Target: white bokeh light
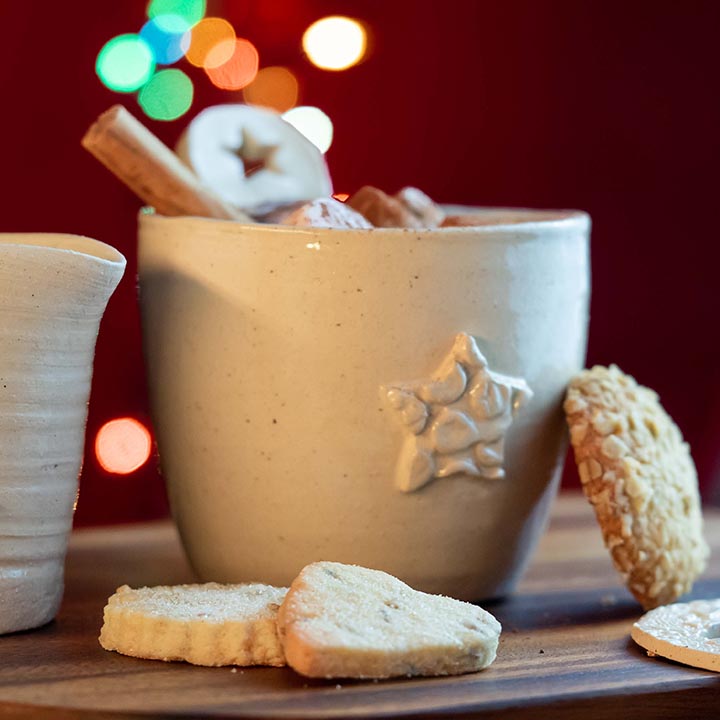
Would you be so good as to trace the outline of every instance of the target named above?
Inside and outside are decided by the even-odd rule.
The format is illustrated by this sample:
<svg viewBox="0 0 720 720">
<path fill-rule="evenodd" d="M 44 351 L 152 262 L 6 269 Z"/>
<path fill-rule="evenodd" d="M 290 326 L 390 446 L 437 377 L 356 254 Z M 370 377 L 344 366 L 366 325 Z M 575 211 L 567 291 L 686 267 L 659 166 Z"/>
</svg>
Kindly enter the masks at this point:
<svg viewBox="0 0 720 720">
<path fill-rule="evenodd" d="M 318 67 L 329 70 L 344 70 L 358 63 L 364 55 L 367 47 L 367 38 L 365 28 L 358 21 L 342 16 L 330 16 L 321 19 L 312 24 L 304 33 L 302 41 L 303 48 L 311 62 Z"/>
<path fill-rule="evenodd" d="M 318 108 L 310 106 L 300 106 L 291 109 L 282 115 L 283 119 L 293 126 L 317 147 L 323 153 L 327 152 L 332 143 L 333 137 L 333 125 L 328 115 Z"/>
</svg>

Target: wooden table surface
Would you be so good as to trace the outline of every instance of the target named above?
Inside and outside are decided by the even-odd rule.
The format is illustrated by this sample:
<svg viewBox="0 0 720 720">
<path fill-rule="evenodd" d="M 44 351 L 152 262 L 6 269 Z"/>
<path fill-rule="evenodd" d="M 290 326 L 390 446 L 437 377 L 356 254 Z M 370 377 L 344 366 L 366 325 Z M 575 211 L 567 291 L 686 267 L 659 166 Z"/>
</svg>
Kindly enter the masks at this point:
<svg viewBox="0 0 720 720">
<path fill-rule="evenodd" d="M 260 668 L 245 669 L 203 668 L 185 664 L 139 660 L 104 651 L 97 642 L 105 599 L 122 582 L 135 586 L 193 581 L 170 522 L 122 527 L 78 530 L 73 535 L 67 561 L 65 602 L 56 621 L 39 630 L 0 637 L 0 717 L 70 719 L 176 717 L 353 718 L 373 717 L 551 718 L 699 718 L 720 716 L 720 675 L 648 656 L 629 639 L 630 626 L 642 611 L 620 583 L 605 552 L 590 507 L 579 496 L 563 495 L 556 501 L 551 525 L 515 596 L 488 607 L 504 625 L 496 663 L 481 673 L 451 678 L 411 679 L 376 682 L 331 682 L 306 680 L 288 669 Z M 709 569 L 695 587 L 692 597 L 720 597 L 720 511 L 707 511 L 706 534 L 714 549 Z"/>
</svg>

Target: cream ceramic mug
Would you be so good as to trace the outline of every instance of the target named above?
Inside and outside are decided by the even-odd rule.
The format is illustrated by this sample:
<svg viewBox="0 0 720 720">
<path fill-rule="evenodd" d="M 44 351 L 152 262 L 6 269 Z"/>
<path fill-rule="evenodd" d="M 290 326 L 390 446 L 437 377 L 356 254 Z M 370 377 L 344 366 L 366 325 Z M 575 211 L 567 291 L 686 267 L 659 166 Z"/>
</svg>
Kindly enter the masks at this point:
<svg viewBox="0 0 720 720">
<path fill-rule="evenodd" d="M 257 580 L 286 586 L 305 564 L 322 558 L 386 570 L 419 589 L 474 600 L 502 596 L 513 589 L 544 526 L 567 449 L 561 404 L 568 379 L 584 365 L 589 298 L 588 217 L 585 213 L 487 209 L 481 226 L 432 230 L 299 228 L 141 214 L 139 242 L 140 297 L 152 412 L 172 511 L 189 558 L 201 579 L 230 582 Z"/>
<path fill-rule="evenodd" d="M 63 566 L 78 488 L 78 478 L 82 461 L 95 346 L 100 321 L 109 298 L 123 275 L 126 259 L 113 248 L 95 240 L 71 235 L 29 233 L 21 234 L 0 234 L 0 633 L 34 628 L 54 618 L 63 595 Z"/>
</svg>

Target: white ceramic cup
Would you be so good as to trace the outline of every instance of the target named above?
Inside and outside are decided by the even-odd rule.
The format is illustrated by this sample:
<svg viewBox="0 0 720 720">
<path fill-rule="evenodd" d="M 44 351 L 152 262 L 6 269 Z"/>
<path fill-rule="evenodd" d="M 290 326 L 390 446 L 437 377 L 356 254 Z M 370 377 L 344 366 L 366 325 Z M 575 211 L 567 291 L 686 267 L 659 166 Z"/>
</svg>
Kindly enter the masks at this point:
<svg viewBox="0 0 720 720">
<path fill-rule="evenodd" d="M 323 229 L 239 224 L 225 221 L 140 215 L 139 261 L 142 320 L 153 418 L 172 510 L 191 563 L 202 579 L 234 582 L 252 580 L 287 585 L 307 562 L 329 559 L 383 569 L 420 589 L 467 599 L 487 599 L 511 592 L 536 543 L 556 490 L 566 450 L 566 430 L 560 406 L 568 379 L 584 365 L 589 296 L 588 217 L 582 212 L 487 210 L 483 226 L 420 231 L 396 229 Z M 399 489 L 417 469 L 412 421 L 401 402 L 389 403 L 388 388 L 399 388 L 396 399 L 428 391 L 419 381 L 442 377 L 458 337 L 473 340 L 493 371 L 527 382 L 534 394 L 507 430 L 502 469 L 482 474 L 459 471 L 469 451 L 454 452 L 463 433 L 481 437 L 487 426 L 451 428 L 456 435 L 440 438 L 442 428 L 427 429 L 451 408 L 429 404 L 424 436 L 448 440 L 447 456 L 428 460 L 439 475 L 412 492 Z M 468 392 L 475 370 L 465 365 Z M 507 399 L 501 377 L 496 401 Z"/>
<path fill-rule="evenodd" d="M 123 275 L 126 259 L 112 247 L 91 239 L 69 235 L 29 233 L 23 234 L 0 234 L 0 634 L 34 628 L 53 619 L 63 596 L 63 566 L 78 489 L 78 478 L 82 462 L 95 344 L 100 321 L 108 300 Z"/>
</svg>

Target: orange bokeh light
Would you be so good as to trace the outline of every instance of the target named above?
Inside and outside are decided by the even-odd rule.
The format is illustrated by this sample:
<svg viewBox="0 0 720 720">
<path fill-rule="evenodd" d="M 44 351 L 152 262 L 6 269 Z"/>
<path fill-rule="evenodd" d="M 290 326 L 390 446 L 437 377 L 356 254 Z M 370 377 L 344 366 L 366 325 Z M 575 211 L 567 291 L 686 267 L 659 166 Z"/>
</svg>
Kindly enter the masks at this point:
<svg viewBox="0 0 720 720">
<path fill-rule="evenodd" d="M 239 90 L 250 84 L 258 74 L 259 56 L 257 49 L 249 40 L 239 38 L 233 41 L 224 41 L 215 45 L 207 55 L 204 67 L 209 78 L 216 87 L 227 90 Z M 226 54 L 232 43 L 232 53 L 229 58 L 220 64 L 216 64 L 218 57 Z"/>
<path fill-rule="evenodd" d="M 152 445 L 152 439 L 149 430 L 139 421 L 131 417 L 115 418 L 104 424 L 97 433 L 95 444 L 95 453 L 99 463 L 105 471 L 115 474 L 129 474 L 141 467 L 150 457 Z"/>
<path fill-rule="evenodd" d="M 226 54 L 216 51 L 214 61 L 216 65 L 220 65 L 230 59 L 234 49 L 235 31 L 232 25 L 226 20 L 216 17 L 205 17 L 192 28 L 190 44 L 185 56 L 190 63 L 197 67 L 209 67 L 206 63 L 210 52 L 219 44 L 228 43 L 223 45 Z"/>
<path fill-rule="evenodd" d="M 260 70 L 253 82 L 246 87 L 243 92 L 244 99 L 247 103 L 271 108 L 281 113 L 285 112 L 297 104 L 299 91 L 298 81 L 294 74 L 287 68 L 278 66 L 270 66 Z"/>
</svg>

